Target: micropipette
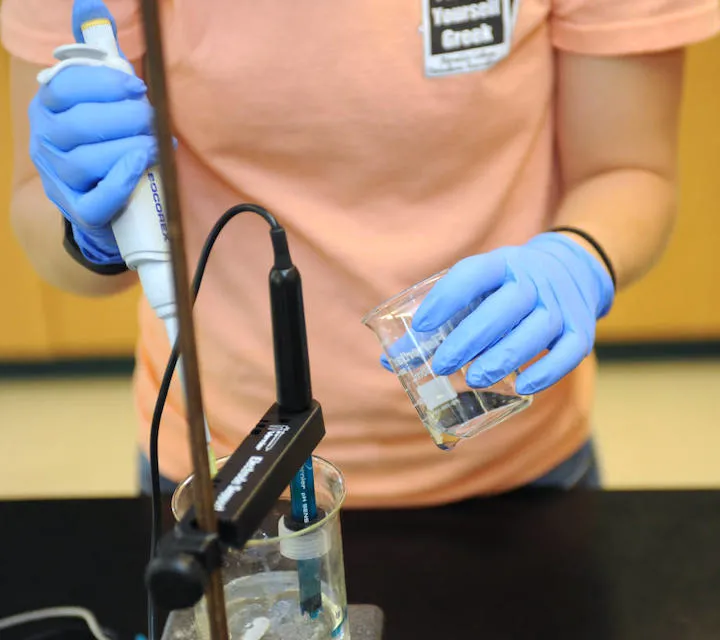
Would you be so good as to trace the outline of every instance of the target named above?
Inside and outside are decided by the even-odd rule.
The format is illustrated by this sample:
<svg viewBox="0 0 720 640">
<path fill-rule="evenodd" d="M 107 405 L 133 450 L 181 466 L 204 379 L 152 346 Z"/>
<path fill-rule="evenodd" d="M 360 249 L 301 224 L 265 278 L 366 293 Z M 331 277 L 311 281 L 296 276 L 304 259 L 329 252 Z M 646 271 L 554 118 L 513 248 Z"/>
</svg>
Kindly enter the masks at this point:
<svg viewBox="0 0 720 640">
<path fill-rule="evenodd" d="M 128 268 L 137 272 L 145 296 L 158 317 L 164 322 L 170 345 L 174 345 L 178 335 L 178 326 L 168 234 L 160 172 L 155 166 L 146 171 L 123 210 L 114 217 L 111 226 L 122 257 Z M 73 9 L 73 24 L 80 24 L 84 42 L 58 47 L 53 54 L 60 62 L 51 68 L 40 71 L 37 80 L 42 84 L 48 84 L 60 71 L 69 66 L 105 66 L 133 75 L 134 70 L 131 64 L 120 55 L 111 16 L 103 2 L 92 0 L 76 0 Z M 216 474 L 216 459 L 212 449 L 209 427 L 205 419 L 205 429 L 211 473 Z M 178 375 L 184 385 L 183 370 L 180 357 L 178 361 Z"/>
</svg>

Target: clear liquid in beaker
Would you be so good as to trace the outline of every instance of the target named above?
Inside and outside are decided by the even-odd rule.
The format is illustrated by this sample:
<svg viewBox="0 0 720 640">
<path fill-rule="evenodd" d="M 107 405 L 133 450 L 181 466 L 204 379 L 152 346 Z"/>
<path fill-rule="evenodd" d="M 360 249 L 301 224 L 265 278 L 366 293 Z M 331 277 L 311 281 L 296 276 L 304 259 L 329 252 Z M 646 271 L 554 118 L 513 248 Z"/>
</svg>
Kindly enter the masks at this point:
<svg viewBox="0 0 720 640">
<path fill-rule="evenodd" d="M 471 437 L 520 410 L 526 406 L 527 400 L 518 396 L 483 390 L 473 390 L 457 393 L 454 389 L 461 388 L 464 383 L 465 373 L 464 369 L 446 377 L 436 377 L 429 373 L 429 364 L 418 369 L 399 371 L 398 376 L 403 386 L 408 390 L 417 411 L 436 445 L 442 450 L 450 450 L 462 439 Z"/>
<path fill-rule="evenodd" d="M 278 571 L 257 574 L 236 579 L 226 585 L 225 592 L 228 627 L 231 640 L 319 640 L 336 639 L 349 640 L 349 633 L 346 627 L 346 611 L 328 595 L 326 585 L 323 583 L 322 608 L 317 618 L 312 619 L 300 611 L 297 573 L 290 571 Z M 206 619 L 201 622 L 202 627 L 207 624 Z"/>
</svg>

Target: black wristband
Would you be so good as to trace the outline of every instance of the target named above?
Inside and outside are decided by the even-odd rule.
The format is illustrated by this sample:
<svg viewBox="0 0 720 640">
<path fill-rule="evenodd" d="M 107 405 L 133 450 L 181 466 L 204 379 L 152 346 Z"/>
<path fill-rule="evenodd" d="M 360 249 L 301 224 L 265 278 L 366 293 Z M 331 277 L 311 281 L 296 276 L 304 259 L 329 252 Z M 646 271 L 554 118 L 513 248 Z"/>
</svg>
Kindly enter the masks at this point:
<svg viewBox="0 0 720 640">
<path fill-rule="evenodd" d="M 601 246 L 590 234 L 583 230 L 570 226 L 560 226 L 550 229 L 551 232 L 563 232 L 572 233 L 582 238 L 592 245 L 603 261 L 610 275 L 613 284 L 613 288 L 616 289 L 617 285 L 615 271 L 611 262 L 605 251 Z"/>
<path fill-rule="evenodd" d="M 67 253 L 78 263 L 87 269 L 97 274 L 110 276 L 113 275 L 118 275 L 129 270 L 124 262 L 102 265 L 91 262 L 85 257 L 78 246 L 73 233 L 72 224 L 64 217 L 64 235 L 63 246 Z"/>
</svg>

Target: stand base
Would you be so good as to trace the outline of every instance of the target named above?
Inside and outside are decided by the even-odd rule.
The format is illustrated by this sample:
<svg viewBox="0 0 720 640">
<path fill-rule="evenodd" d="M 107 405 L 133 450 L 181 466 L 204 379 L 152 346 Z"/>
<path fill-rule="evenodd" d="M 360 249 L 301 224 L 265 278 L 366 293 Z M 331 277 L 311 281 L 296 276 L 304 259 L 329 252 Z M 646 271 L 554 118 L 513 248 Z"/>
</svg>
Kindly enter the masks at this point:
<svg viewBox="0 0 720 640">
<path fill-rule="evenodd" d="M 349 605 L 348 610 L 348 615 L 350 630 L 350 640 L 383 640 L 384 616 L 382 610 L 376 606 L 372 605 Z"/>
<path fill-rule="evenodd" d="M 383 640 L 384 615 L 381 609 L 373 605 L 348 605 L 348 617 L 350 633 L 350 640 Z M 203 640 L 197 633 L 194 622 L 194 614 L 192 610 L 172 612 L 169 616 L 161 640 Z M 291 637 L 283 640 L 293 640 Z"/>
</svg>

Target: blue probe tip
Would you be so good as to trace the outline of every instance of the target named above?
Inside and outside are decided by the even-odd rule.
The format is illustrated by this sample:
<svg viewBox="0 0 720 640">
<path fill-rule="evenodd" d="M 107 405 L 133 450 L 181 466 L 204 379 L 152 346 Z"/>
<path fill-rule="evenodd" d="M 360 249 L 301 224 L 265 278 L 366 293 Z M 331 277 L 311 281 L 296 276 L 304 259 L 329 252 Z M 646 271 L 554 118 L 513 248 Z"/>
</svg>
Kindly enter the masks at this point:
<svg viewBox="0 0 720 640">
<path fill-rule="evenodd" d="M 106 19 L 110 21 L 116 38 L 117 38 L 117 30 L 115 20 L 102 0 L 74 0 L 72 16 L 72 21 L 73 35 L 78 43 L 84 42 L 84 38 L 80 27 L 86 22 L 91 20 Z"/>
</svg>

